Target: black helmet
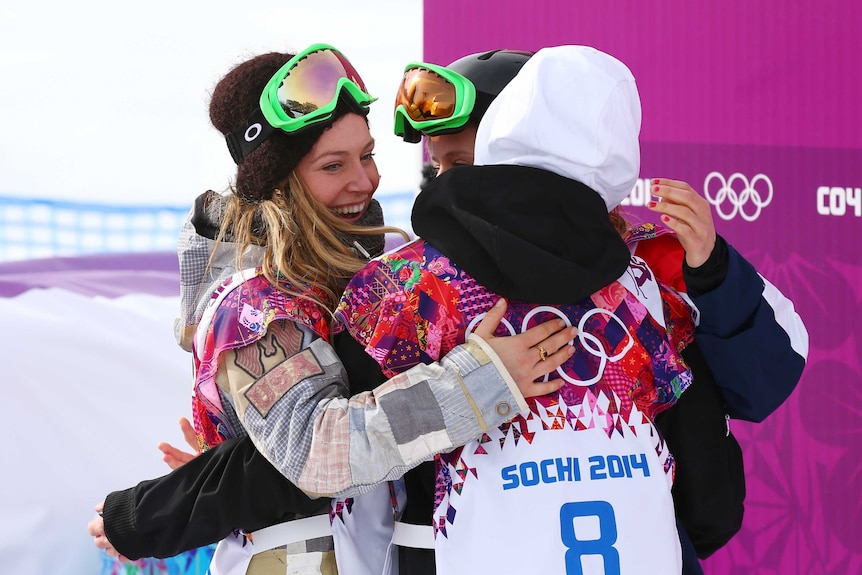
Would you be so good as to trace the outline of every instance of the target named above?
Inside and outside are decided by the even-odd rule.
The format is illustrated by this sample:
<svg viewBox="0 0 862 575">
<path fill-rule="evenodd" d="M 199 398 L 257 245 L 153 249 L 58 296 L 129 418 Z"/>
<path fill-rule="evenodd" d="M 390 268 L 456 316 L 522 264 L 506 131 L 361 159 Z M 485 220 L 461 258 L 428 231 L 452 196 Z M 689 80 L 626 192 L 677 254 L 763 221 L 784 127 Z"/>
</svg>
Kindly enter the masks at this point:
<svg viewBox="0 0 862 575">
<path fill-rule="evenodd" d="M 481 120 L 491 103 L 505 86 L 515 77 L 522 67 L 534 53 L 529 51 L 505 50 L 493 50 L 491 51 L 471 54 L 458 59 L 445 67 L 458 73 L 472 82 L 476 90 L 476 101 L 470 115 L 470 120 L 477 123 Z"/>
<path fill-rule="evenodd" d="M 464 130 L 464 122 L 472 122 L 478 124 L 492 102 L 502 90 L 517 74 L 534 52 L 507 50 L 495 50 L 467 55 L 444 67 L 469 81 L 475 89 L 475 99 L 468 118 L 463 117 L 466 110 L 460 109 L 457 119 L 460 123 L 455 127 L 448 128 L 438 127 L 432 133 L 438 135 L 456 133 Z M 416 63 L 408 66 L 399 92 L 396 97 L 395 116 L 395 133 L 406 142 L 417 143 L 421 141 L 422 133 L 413 127 L 413 119 L 409 119 L 405 111 L 398 109 L 405 105 L 403 100 L 412 100 L 414 96 L 413 80 L 408 81 L 408 72 L 413 68 L 423 69 L 426 65 Z M 420 90 L 424 98 L 435 93 Z M 438 72 L 430 69 L 432 76 L 438 76 Z M 446 94 L 445 99 L 450 99 L 452 95 Z M 448 103 L 460 108 L 455 102 Z M 458 98 L 457 87 L 454 97 Z"/>
</svg>

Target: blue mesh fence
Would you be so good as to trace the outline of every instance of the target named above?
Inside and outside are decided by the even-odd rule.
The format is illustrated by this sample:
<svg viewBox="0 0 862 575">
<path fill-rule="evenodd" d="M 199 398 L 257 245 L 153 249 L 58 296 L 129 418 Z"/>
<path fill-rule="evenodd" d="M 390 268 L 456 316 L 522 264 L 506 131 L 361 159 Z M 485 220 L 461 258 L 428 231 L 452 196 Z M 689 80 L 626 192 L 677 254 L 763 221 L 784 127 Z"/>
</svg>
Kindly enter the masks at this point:
<svg viewBox="0 0 862 575">
<path fill-rule="evenodd" d="M 189 207 L 167 206 L 123 206 L 9 197 L 0 197 L 0 261 L 4 261 L 90 254 L 168 251 L 175 250 L 179 230 L 188 213 Z M 410 231 L 410 213 L 414 197 L 413 192 L 380 193 L 375 196 L 382 205 L 388 223 Z"/>
</svg>

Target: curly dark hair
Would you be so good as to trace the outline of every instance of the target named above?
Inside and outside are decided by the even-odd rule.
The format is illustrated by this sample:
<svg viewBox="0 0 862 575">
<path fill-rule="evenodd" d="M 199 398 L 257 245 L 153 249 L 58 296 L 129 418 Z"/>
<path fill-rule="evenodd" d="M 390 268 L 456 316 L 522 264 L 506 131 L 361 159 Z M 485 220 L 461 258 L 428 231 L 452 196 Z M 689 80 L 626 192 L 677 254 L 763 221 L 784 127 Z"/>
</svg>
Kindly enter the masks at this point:
<svg viewBox="0 0 862 575">
<path fill-rule="evenodd" d="M 333 122 L 327 122 L 321 125 L 309 127 L 299 133 L 289 134 L 277 130 L 256 149 L 247 155 L 237 166 L 235 192 L 242 199 L 250 203 L 258 203 L 271 197 L 274 189 L 290 174 L 299 162 L 311 149 L 322 133 Z M 295 55 L 287 53 L 272 52 L 259 55 L 237 65 L 220 80 L 213 91 L 210 103 L 210 119 L 214 127 L 225 135 L 244 127 L 258 107 L 261 93 L 273 75 Z M 339 109 L 333 117 L 333 121 L 348 111 Z"/>
</svg>

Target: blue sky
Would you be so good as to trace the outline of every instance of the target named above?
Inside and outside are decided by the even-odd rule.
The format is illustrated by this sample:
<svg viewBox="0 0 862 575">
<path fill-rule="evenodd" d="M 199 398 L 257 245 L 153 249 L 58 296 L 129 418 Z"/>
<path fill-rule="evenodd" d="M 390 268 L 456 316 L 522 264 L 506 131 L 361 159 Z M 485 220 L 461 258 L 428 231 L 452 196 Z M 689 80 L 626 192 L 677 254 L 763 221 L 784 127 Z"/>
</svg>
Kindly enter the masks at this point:
<svg viewBox="0 0 862 575">
<path fill-rule="evenodd" d="M 226 0 L 132 3 L 86 0 L 47 2 L 5 2 L 0 11 L 0 195 L 120 204 L 188 205 L 204 189 L 225 189 L 234 170 L 222 138 L 209 124 L 207 113 L 208 95 L 216 82 L 231 66 L 256 53 L 272 50 L 299 50 L 314 42 L 331 43 L 346 53 L 379 100 L 369 114 L 382 178 L 379 193 L 413 190 L 418 186 L 421 157 L 420 146 L 404 144 L 392 134 L 391 105 L 403 65 L 422 56 L 422 0 L 330 0 L 324 3 L 275 2 Z"/>
</svg>

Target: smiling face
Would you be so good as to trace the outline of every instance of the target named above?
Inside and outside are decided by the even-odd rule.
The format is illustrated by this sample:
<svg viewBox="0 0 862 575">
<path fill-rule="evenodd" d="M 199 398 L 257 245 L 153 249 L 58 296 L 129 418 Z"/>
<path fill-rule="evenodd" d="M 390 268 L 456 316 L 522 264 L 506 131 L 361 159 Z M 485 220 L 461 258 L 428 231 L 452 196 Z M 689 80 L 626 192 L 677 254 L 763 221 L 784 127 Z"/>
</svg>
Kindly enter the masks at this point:
<svg viewBox="0 0 862 575">
<path fill-rule="evenodd" d="M 426 136 L 425 140 L 427 149 L 432 163 L 435 167 L 439 175 L 452 168 L 461 165 L 474 165 L 474 148 L 477 129 L 476 125 L 470 121 L 461 132 L 438 136 Z"/>
<path fill-rule="evenodd" d="M 378 186 L 380 178 L 373 156 L 374 144 L 365 118 L 353 113 L 349 113 L 335 121 L 330 128 L 324 131 L 311 150 L 297 165 L 295 172 L 311 195 L 338 216 L 351 223 L 357 221 L 367 209 L 371 199 Z"/>
</svg>

